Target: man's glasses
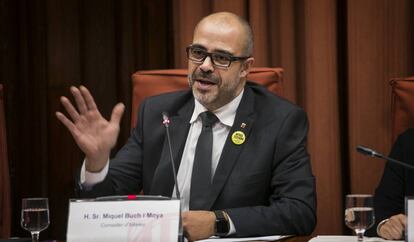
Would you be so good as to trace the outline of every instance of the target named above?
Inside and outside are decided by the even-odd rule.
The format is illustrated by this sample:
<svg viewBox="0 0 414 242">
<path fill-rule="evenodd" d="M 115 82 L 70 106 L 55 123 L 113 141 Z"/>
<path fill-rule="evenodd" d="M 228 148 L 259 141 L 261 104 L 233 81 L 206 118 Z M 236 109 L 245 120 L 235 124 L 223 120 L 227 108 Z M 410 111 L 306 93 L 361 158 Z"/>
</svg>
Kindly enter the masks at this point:
<svg viewBox="0 0 414 242">
<path fill-rule="evenodd" d="M 209 57 L 214 65 L 221 68 L 228 68 L 231 64 L 233 61 L 237 61 L 244 60 L 250 57 L 250 56 L 243 57 L 239 57 L 228 54 L 216 52 L 211 53 L 201 48 L 189 45 L 186 49 L 187 54 L 187 58 L 194 62 L 194 63 L 199 64 L 203 63 L 206 58 Z"/>
</svg>

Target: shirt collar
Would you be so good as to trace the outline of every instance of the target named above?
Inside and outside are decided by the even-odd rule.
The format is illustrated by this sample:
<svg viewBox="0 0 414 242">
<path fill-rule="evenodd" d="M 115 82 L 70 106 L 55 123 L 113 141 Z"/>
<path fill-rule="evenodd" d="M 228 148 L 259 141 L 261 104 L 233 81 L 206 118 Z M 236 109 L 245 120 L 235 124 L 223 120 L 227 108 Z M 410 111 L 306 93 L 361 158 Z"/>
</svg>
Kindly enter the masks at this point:
<svg viewBox="0 0 414 242">
<path fill-rule="evenodd" d="M 213 112 L 217 117 L 221 123 L 225 125 L 230 127 L 233 125 L 236 114 L 237 109 L 239 105 L 244 92 L 244 88 L 239 95 L 230 102 L 223 106 L 218 109 L 214 110 Z M 196 121 L 200 113 L 207 111 L 208 111 L 198 100 L 194 99 L 195 101 L 195 107 L 191 118 L 190 121 L 191 124 Z"/>
</svg>

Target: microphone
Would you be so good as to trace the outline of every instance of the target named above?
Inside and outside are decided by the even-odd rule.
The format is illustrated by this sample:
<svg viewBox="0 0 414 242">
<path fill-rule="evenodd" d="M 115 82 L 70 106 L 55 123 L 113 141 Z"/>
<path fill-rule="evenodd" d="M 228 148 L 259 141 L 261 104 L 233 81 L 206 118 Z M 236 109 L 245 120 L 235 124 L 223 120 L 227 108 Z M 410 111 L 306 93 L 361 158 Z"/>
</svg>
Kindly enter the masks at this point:
<svg viewBox="0 0 414 242">
<path fill-rule="evenodd" d="M 177 198 L 180 202 L 180 207 L 179 222 L 178 241 L 180 242 L 184 242 L 183 230 L 182 226 L 181 211 L 181 198 L 178 185 L 174 159 L 172 149 L 170 136 L 169 132 L 169 128 L 170 120 L 167 112 L 162 112 L 163 125 L 165 126 L 167 138 L 168 145 L 169 147 L 170 159 L 173 170 L 173 175 L 175 184 L 176 196 Z"/>
<path fill-rule="evenodd" d="M 379 155 L 382 155 L 373 150 L 364 146 L 358 145 L 357 148 L 356 148 L 359 153 L 370 156 L 375 157 L 382 158 L 384 158 Z"/>
<path fill-rule="evenodd" d="M 166 112 L 162 112 L 162 116 L 163 122 L 162 122 L 165 127 L 166 131 L 167 139 L 169 150 L 171 163 L 173 170 L 173 175 L 175 184 L 176 194 L 177 199 L 181 200 L 179 189 L 177 181 L 177 177 L 173 155 L 170 137 L 169 130 L 170 118 L 169 120 L 168 113 Z"/>
<path fill-rule="evenodd" d="M 384 155 L 364 146 L 358 145 L 356 149 L 359 153 L 363 154 L 368 156 L 375 157 L 389 161 L 405 167 L 414 170 L 414 166 L 403 162 L 392 158 Z"/>
</svg>

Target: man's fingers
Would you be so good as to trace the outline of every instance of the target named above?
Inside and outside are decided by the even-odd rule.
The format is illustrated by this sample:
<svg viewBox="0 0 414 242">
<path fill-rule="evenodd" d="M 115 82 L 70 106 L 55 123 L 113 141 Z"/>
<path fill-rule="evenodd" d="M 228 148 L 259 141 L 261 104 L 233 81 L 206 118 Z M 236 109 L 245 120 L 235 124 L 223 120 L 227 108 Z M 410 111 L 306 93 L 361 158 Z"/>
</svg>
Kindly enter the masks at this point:
<svg viewBox="0 0 414 242">
<path fill-rule="evenodd" d="M 83 96 L 78 88 L 72 86 L 70 89 L 77 105 L 77 109 L 78 108 L 80 114 L 85 114 L 88 110 Z"/>
<path fill-rule="evenodd" d="M 395 231 L 393 231 L 393 229 L 389 226 L 385 228 L 383 228 L 382 237 L 386 239 L 397 239 L 397 237 L 395 233 Z"/>
<path fill-rule="evenodd" d="M 407 223 L 407 219 L 406 215 L 403 214 L 399 214 L 394 216 L 391 218 L 395 218 L 396 221 L 401 224 L 402 227 L 403 225 L 404 229 Z"/>
<path fill-rule="evenodd" d="M 72 104 L 71 103 L 67 98 L 62 96 L 60 100 L 62 104 L 72 119 L 74 121 L 78 120 L 79 116 L 79 114 Z"/>
<path fill-rule="evenodd" d="M 61 112 L 57 112 L 55 113 L 57 118 L 66 126 L 69 131 L 73 134 L 75 129 L 76 129 L 75 125 L 63 114 Z"/>
<path fill-rule="evenodd" d="M 389 238 L 392 239 L 397 239 L 401 238 L 402 234 L 403 228 L 398 222 L 393 221 L 389 220 L 386 225 L 383 226 L 386 226 L 386 229 L 389 235 Z"/>
<path fill-rule="evenodd" d="M 405 215 L 401 214 L 397 214 L 399 215 L 392 216 L 388 222 L 387 222 L 391 228 L 394 234 L 398 234 L 398 236 L 401 236 L 405 228 L 406 221 L 404 220 L 406 219 Z"/>
<path fill-rule="evenodd" d="M 87 88 L 83 86 L 79 86 L 81 87 L 79 88 L 84 99 L 86 106 L 88 110 L 93 110 L 97 109 L 97 107 L 93 97 Z"/>
<path fill-rule="evenodd" d="M 111 118 L 110 122 L 115 124 L 119 125 L 121 119 L 125 109 L 125 107 L 123 103 L 118 103 L 114 108 L 111 115 Z"/>
<path fill-rule="evenodd" d="M 400 237 L 401 233 L 401 231 L 399 231 L 399 229 L 395 227 L 391 227 L 390 230 L 390 232 L 392 239 L 398 239 Z"/>
</svg>

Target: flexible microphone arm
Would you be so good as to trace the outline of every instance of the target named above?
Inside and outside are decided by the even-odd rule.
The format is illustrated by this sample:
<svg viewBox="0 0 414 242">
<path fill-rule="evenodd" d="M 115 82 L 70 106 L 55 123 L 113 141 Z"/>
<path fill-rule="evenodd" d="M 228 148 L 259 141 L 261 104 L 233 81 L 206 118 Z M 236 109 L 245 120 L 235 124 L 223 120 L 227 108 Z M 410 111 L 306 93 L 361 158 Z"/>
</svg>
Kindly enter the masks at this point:
<svg viewBox="0 0 414 242">
<path fill-rule="evenodd" d="M 172 148 L 171 143 L 169 131 L 169 126 L 170 120 L 167 113 L 166 112 L 162 112 L 163 124 L 165 127 L 167 136 L 167 140 L 169 148 L 170 157 L 173 170 L 173 173 L 176 191 L 176 196 L 178 200 L 181 200 L 180 192 L 178 187 L 176 170 L 175 168 L 175 164 L 173 156 Z"/>
<path fill-rule="evenodd" d="M 384 155 L 364 146 L 358 145 L 356 149 L 359 153 L 363 154 L 368 156 L 375 157 L 389 161 L 405 167 L 414 170 L 414 166 L 400 161 Z"/>
<path fill-rule="evenodd" d="M 172 149 L 170 136 L 169 129 L 170 120 L 167 112 L 162 112 L 163 124 L 165 126 L 167 138 L 168 145 L 169 147 L 170 159 L 173 170 L 174 181 L 175 183 L 176 196 L 177 198 L 180 202 L 179 225 L 178 238 L 178 242 L 184 242 L 183 229 L 182 225 L 181 210 L 182 212 L 181 203 L 181 198 L 177 180 L 177 176 L 175 166 Z"/>
</svg>

